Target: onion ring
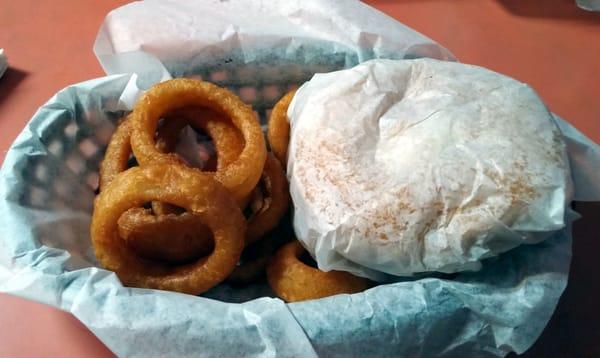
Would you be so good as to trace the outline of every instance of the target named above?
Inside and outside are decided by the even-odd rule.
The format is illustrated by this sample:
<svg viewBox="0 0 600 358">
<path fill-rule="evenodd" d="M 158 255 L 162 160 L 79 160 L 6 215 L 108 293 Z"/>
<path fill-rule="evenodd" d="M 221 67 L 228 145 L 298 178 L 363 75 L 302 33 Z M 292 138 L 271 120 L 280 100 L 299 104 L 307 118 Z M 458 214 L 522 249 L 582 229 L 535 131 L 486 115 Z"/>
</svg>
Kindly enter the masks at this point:
<svg viewBox="0 0 600 358">
<path fill-rule="evenodd" d="M 185 109 L 176 111 L 168 115 L 163 126 L 158 130 L 157 141 L 157 148 L 165 153 L 168 152 L 167 148 L 173 148 L 176 144 L 178 132 L 186 125 L 190 125 L 197 130 L 202 130 L 211 137 L 217 153 L 217 171 L 223 171 L 239 157 L 244 148 L 244 140 L 240 133 L 228 118 L 222 116 L 210 110 L 203 108 L 187 108 Z M 180 122 L 184 122 L 183 126 Z"/>
<path fill-rule="evenodd" d="M 221 171 L 236 160 L 242 151 L 244 146 L 244 141 L 239 132 L 231 123 L 228 119 L 208 109 L 202 108 L 186 108 L 169 113 L 163 125 L 158 129 L 156 141 L 156 145 L 159 151 L 166 153 L 176 146 L 179 133 L 183 127 L 189 124 L 196 130 L 202 130 L 211 137 L 217 153 L 217 158 L 216 169 Z M 163 215 L 177 213 L 181 212 L 172 206 L 157 202 L 152 202 L 152 209 L 156 215 Z M 240 207 L 246 207 L 249 198 L 240 202 Z"/>
<path fill-rule="evenodd" d="M 296 92 L 296 89 L 289 92 L 278 101 L 272 110 L 271 114 L 268 121 L 268 125 L 267 136 L 271 150 L 280 162 L 285 166 L 287 166 L 287 154 L 290 137 L 290 126 L 287 114 L 288 107 Z"/>
<path fill-rule="evenodd" d="M 267 267 L 267 278 L 270 285 L 274 292 L 281 298 L 287 302 L 293 302 L 313 299 L 317 299 L 329 296 L 346 293 L 348 294 L 363 291 L 369 287 L 369 282 L 367 279 L 355 276 L 347 272 L 337 271 L 324 272 L 303 263 L 299 259 L 304 249 L 298 240 L 281 247 Z"/>
<path fill-rule="evenodd" d="M 257 241 L 277 226 L 280 220 L 285 214 L 289 207 L 290 200 L 287 180 L 280 163 L 273 154 L 269 153 L 263 170 L 263 174 L 260 182 L 255 191 L 260 192 L 260 199 L 254 197 L 251 204 L 253 213 L 248 220 L 246 235 L 246 241 L 247 245 Z M 174 209 L 169 205 L 153 202 L 152 207 L 155 214 L 163 215 L 175 213 Z M 190 250 L 184 240 L 183 245 L 179 246 L 179 242 L 170 242 L 169 249 L 173 252 L 179 253 L 183 256 Z"/>
<path fill-rule="evenodd" d="M 191 124 L 186 118 L 176 117 L 166 117 L 157 131 L 156 138 L 156 148 L 163 153 L 170 153 L 175 157 L 181 159 L 181 162 L 187 166 L 197 168 L 202 171 L 206 171 L 206 164 L 211 157 L 215 156 L 213 144 L 204 142 L 198 142 L 196 138 L 190 138 L 188 133 L 184 133 L 187 125 Z"/>
<path fill-rule="evenodd" d="M 246 239 L 247 243 L 253 243 L 277 226 L 280 220 L 288 209 L 290 200 L 287 179 L 285 176 L 282 166 L 273 154 L 269 153 L 266 160 L 261 180 L 257 189 L 259 192 L 261 186 L 267 197 L 260 201 L 259 205 L 252 205 L 257 207 L 248 221 L 248 226 L 246 234 Z"/>
<path fill-rule="evenodd" d="M 174 263 L 188 261 L 202 256 L 212 249 L 213 243 L 210 232 L 195 215 L 185 214 L 181 208 L 153 200 L 152 206 L 155 216 L 150 211 L 137 208 L 132 209 L 124 213 L 118 221 L 120 235 L 141 257 Z M 205 110 L 201 112 L 174 113 L 172 119 L 159 128 L 157 136 L 157 148 L 162 152 L 167 152 L 173 149 L 176 145 L 179 133 L 189 122 L 199 123 L 201 128 L 207 128 L 207 133 L 213 137 L 219 148 L 233 148 L 227 151 L 223 149 L 223 153 L 232 153 L 221 158 L 222 165 L 227 165 L 232 159 L 232 155 L 238 155 L 243 145 L 243 141 L 235 128 L 230 124 L 209 119 L 214 117 L 215 113 Z M 127 169 L 128 161 L 131 154 L 130 139 L 131 129 L 129 116 L 121 121 L 110 140 L 104 159 L 100 165 L 100 188 L 102 189 L 112 181 L 116 175 Z"/>
<path fill-rule="evenodd" d="M 149 258 L 176 262 L 199 256 L 201 249 L 207 247 L 212 242 L 206 234 L 207 230 L 202 230 L 202 224 L 192 222 L 197 217 L 180 218 L 174 214 L 186 215 L 180 213 L 173 205 L 152 201 L 152 209 L 157 216 L 153 215 L 148 211 L 134 213 L 138 216 L 146 215 L 146 218 L 129 218 L 137 209 L 131 209 L 123 214 L 119 222 L 119 232 L 140 255 Z M 246 245 L 254 243 L 276 227 L 289 208 L 290 201 L 287 181 L 280 163 L 270 152 L 265 164 L 262 178 L 255 191 L 261 191 L 261 200 L 253 200 L 253 214 L 248 220 L 246 235 Z M 133 228 L 133 223 L 142 224 L 154 223 L 155 229 L 149 228 Z M 254 268 L 246 267 L 243 271 L 261 270 L 266 262 L 266 256 L 265 261 Z M 195 232 L 197 233 L 195 243 L 190 242 L 187 236 Z M 186 221 L 185 225 L 194 229 L 187 228 L 178 229 L 177 224 Z M 238 272 L 237 275 L 251 277 L 256 275 Z M 159 229 L 160 225 L 165 226 L 164 230 Z M 263 189 L 266 195 L 262 196 Z"/>
<path fill-rule="evenodd" d="M 180 214 L 152 215 L 151 210 L 142 208 L 132 208 L 123 213 L 118 220 L 118 234 L 139 255 L 145 258 L 172 263 L 178 263 L 187 262 L 209 254 L 214 246 L 211 232 L 198 217 L 187 212 Z"/>
<path fill-rule="evenodd" d="M 237 204 L 226 189 L 210 176 L 179 164 L 156 164 L 140 167 L 134 167 L 120 174 L 96 197 L 91 226 L 91 236 L 95 254 L 102 266 L 115 272 L 124 284 L 129 286 L 162 289 L 192 294 L 201 294 L 222 281 L 231 273 L 239 259 L 244 246 L 245 220 Z M 139 258 L 133 250 L 118 235 L 118 219 L 125 211 L 151 201 L 162 201 L 182 207 L 191 213 L 200 217 L 204 224 L 210 228 L 214 235 L 215 248 L 210 255 L 193 263 L 175 266 L 146 261 Z"/>
<path fill-rule="evenodd" d="M 124 213 L 118 222 L 119 226 L 119 233 L 139 255 L 146 258 L 175 262 L 188 261 L 194 258 L 200 257 L 212 248 L 212 238 L 209 231 L 196 216 L 190 215 L 181 218 L 176 215 L 182 213 L 175 207 L 155 201 L 151 205 L 158 210 L 172 215 L 153 215 L 148 211 L 140 211 L 134 208 Z M 130 144 L 131 126 L 130 115 L 120 121 L 108 144 L 103 161 L 100 164 L 99 187 L 101 191 L 114 180 L 117 175 L 127 169 L 129 159 L 132 153 Z M 172 123 L 169 129 L 170 133 L 165 133 L 157 144 L 161 151 L 168 151 L 176 144 L 176 135 L 187 123 L 180 121 Z M 173 245 L 161 245 L 166 241 L 173 241 Z M 197 230 L 193 240 L 188 236 L 193 234 L 193 230 Z M 167 139 L 167 135 L 175 137 L 175 141 Z M 186 225 L 180 225 L 183 221 Z"/>
<path fill-rule="evenodd" d="M 104 157 L 99 167 L 99 190 L 108 185 L 119 173 L 125 171 L 128 167 L 128 162 L 132 152 L 130 141 L 132 128 L 131 125 L 131 113 L 120 121 L 107 146 Z M 174 146 L 175 142 L 170 141 L 166 142 L 166 134 L 157 145 L 161 152 L 169 152 Z M 186 123 L 180 121 L 171 125 L 170 132 L 178 132 L 184 127 Z"/>
<path fill-rule="evenodd" d="M 160 117 L 170 111 L 192 106 L 206 107 L 226 116 L 242 134 L 245 142 L 244 147 L 238 158 L 221 172 L 217 171 L 214 177 L 229 190 L 238 202 L 247 197 L 259 181 L 266 158 L 266 148 L 262 131 L 255 115 L 251 108 L 245 104 L 233 93 L 210 83 L 186 78 L 178 78 L 157 84 L 148 90 L 136 104 L 132 115 L 132 131 L 131 142 L 133 151 L 140 165 L 148 165 L 155 162 L 173 163 L 174 155 L 162 153 L 156 149 L 154 136 Z"/>
<path fill-rule="evenodd" d="M 122 118 L 112 136 L 106 149 L 104 158 L 100 164 L 99 169 L 99 189 L 101 190 L 106 186 L 120 173 L 127 169 L 129 159 L 132 152 L 130 144 L 131 125 L 129 117 Z"/>
</svg>

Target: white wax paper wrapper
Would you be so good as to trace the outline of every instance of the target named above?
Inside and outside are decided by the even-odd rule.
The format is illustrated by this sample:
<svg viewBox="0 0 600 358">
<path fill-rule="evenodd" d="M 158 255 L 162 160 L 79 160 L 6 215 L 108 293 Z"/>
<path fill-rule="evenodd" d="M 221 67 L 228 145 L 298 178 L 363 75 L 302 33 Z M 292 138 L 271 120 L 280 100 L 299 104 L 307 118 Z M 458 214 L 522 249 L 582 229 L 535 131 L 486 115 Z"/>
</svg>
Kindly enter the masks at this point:
<svg viewBox="0 0 600 358">
<path fill-rule="evenodd" d="M 270 86 L 257 94 L 257 98 L 252 100 L 259 111 L 264 107 L 270 107 L 278 97 L 272 95 L 274 87 L 282 88 L 308 80 L 313 73 L 354 66 L 360 62 L 374 58 L 400 58 L 430 57 L 442 59 L 454 59 L 449 52 L 431 40 L 367 5 L 355 0 L 309 0 L 298 2 L 283 0 L 220 0 L 157 1 L 147 0 L 126 5 L 109 13 L 99 33 L 93 49 L 107 74 L 136 73 L 140 75 L 141 87 L 167 77 L 198 76 L 211 81 L 237 87 L 256 86 L 259 80 L 268 82 Z"/>
<path fill-rule="evenodd" d="M 288 110 L 291 132 L 287 173 L 295 209 L 294 226 L 298 239 L 304 244 L 323 270 L 345 270 L 377 280 L 386 279 L 381 273 L 403 276 L 424 272 L 454 272 L 479 269 L 481 260 L 509 250 L 523 243 L 536 243 L 546 238 L 549 233 L 565 226 L 564 212 L 572 197 L 572 185 L 566 144 L 553 116 L 531 88 L 522 83 L 483 68 L 452 62 L 424 59 L 396 61 L 379 59 L 365 62 L 351 69 L 316 75 L 298 90 Z M 579 183 L 582 191 L 597 187 Z M 591 162 L 598 168 L 600 162 Z"/>
</svg>

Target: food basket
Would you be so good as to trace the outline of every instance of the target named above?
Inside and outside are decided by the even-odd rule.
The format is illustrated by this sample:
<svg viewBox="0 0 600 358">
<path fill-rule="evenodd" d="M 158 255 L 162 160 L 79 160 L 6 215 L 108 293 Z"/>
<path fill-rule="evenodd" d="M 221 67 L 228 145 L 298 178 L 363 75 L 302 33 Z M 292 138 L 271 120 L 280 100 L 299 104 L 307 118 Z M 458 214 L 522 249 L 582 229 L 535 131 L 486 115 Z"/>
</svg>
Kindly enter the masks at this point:
<svg viewBox="0 0 600 358">
<path fill-rule="evenodd" d="M 98 55 L 105 67 L 115 69 L 145 58 L 151 64 L 134 74 L 118 74 L 76 84 L 61 90 L 39 109 L 8 151 L 0 173 L 0 291 L 39 301 L 72 313 L 115 353 L 121 356 L 346 356 L 502 356 L 512 351 L 523 353 L 537 338 L 550 318 L 567 282 L 571 251 L 571 226 L 562 229 L 540 244 L 523 246 L 486 262 L 483 270 L 441 277 L 435 275 L 405 279 L 375 287 L 361 293 L 288 304 L 276 298 L 265 285 L 255 285 L 242 290 L 223 284 L 200 297 L 170 292 L 124 287 L 115 274 L 99 267 L 94 255 L 89 235 L 91 213 L 98 180 L 98 166 L 115 125 L 149 84 L 170 76 L 199 77 L 232 89 L 253 106 L 263 121 L 275 101 L 287 90 L 307 80 L 315 73 L 350 67 L 363 60 L 392 53 L 401 59 L 435 54 L 452 60 L 448 52 L 427 39 L 418 38 L 425 45 L 400 52 L 374 51 L 376 40 L 363 48 L 320 38 L 316 35 L 293 45 L 284 41 L 266 52 L 262 48 L 253 55 L 238 43 L 233 51 L 222 51 L 226 46 L 213 46 L 211 54 L 182 67 L 180 62 L 153 57 L 142 51 Z M 565 123 L 560 121 L 565 136 L 580 149 L 571 146 L 572 163 L 589 163 L 599 153 L 581 149 L 594 145 Z M 345 18 L 359 3 L 338 1 L 328 13 L 335 18 Z M 320 1 L 309 1 L 302 18 L 312 17 Z M 385 15 L 367 12 L 368 23 Z M 580 177 L 589 175 L 584 166 L 577 164 Z M 282 2 L 275 2 L 271 10 L 286 7 Z M 159 4 L 147 0 L 145 11 Z M 577 216 L 570 211 L 569 222 Z"/>
</svg>

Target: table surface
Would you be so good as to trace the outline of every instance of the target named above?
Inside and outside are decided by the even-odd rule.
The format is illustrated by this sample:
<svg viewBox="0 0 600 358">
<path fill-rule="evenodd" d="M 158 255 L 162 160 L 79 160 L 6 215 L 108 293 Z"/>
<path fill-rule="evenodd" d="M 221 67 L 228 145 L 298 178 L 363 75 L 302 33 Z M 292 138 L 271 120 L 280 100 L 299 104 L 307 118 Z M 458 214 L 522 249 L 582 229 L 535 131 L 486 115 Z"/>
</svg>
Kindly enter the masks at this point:
<svg viewBox="0 0 600 358">
<path fill-rule="evenodd" d="M 600 142 L 600 14 L 586 12 L 577 8 L 571 0 L 372 0 L 366 2 L 444 45 L 463 62 L 484 66 L 532 85 L 555 113 L 567 119 L 596 142 Z M 37 109 L 55 93 L 67 85 L 104 75 L 91 49 L 98 29 L 108 11 L 128 2 L 120 0 L 53 0 L 0 0 L 0 48 L 4 48 L 11 66 L 0 82 L 0 162 L 14 139 Z M 574 255 L 570 283 L 550 323 L 538 341 L 525 356 L 600 356 L 600 311 L 596 306 L 600 299 L 600 282 L 593 277 L 595 254 L 600 248 L 597 238 L 600 232 L 600 203 L 585 204 L 578 203 L 576 209 L 584 215 L 575 225 Z M 111 352 L 71 315 L 39 304 L 0 293 L 0 356 L 40 356 L 45 355 L 109 357 Z"/>
</svg>

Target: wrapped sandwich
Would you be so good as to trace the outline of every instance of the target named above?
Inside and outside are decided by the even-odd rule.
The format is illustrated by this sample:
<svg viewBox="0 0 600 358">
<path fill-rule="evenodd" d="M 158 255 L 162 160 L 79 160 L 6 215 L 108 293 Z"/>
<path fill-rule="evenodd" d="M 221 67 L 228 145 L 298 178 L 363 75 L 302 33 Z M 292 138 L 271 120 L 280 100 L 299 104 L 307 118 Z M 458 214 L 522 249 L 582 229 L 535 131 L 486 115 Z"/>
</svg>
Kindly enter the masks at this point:
<svg viewBox="0 0 600 358">
<path fill-rule="evenodd" d="M 288 164 L 288 174 L 295 211 L 294 227 L 299 239 L 314 257 L 322 270 L 346 270 L 355 274 L 381 280 L 387 275 L 404 276 L 435 271 L 448 273 L 479 268 L 483 259 L 500 254 L 521 244 L 538 242 L 564 226 L 565 205 L 571 201 L 572 185 L 565 144 L 551 113 L 531 88 L 515 80 L 479 67 L 427 59 L 402 61 L 372 60 L 348 70 L 316 75 L 299 89 L 288 110 L 291 128 Z"/>
</svg>

